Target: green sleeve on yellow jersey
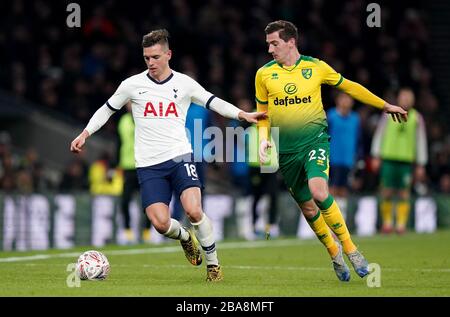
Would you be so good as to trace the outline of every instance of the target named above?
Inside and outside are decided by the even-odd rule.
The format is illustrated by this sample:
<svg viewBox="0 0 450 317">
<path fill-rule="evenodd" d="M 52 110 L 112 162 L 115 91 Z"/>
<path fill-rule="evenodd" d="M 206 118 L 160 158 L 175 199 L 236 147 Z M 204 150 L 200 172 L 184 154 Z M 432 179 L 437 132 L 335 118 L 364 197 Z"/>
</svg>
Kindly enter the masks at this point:
<svg viewBox="0 0 450 317">
<path fill-rule="evenodd" d="M 257 72 L 255 78 L 255 98 L 258 103 L 263 105 L 268 103 L 268 93 L 265 85 L 262 79 L 262 73 L 263 69 L 261 67 Z"/>
<path fill-rule="evenodd" d="M 268 112 L 268 93 L 266 87 L 263 83 L 261 73 L 262 75 L 262 69 L 259 69 L 256 74 L 255 79 L 255 97 L 257 104 L 257 111 L 262 112 Z M 258 130 L 259 140 L 266 139 L 266 141 L 269 137 L 269 133 L 270 123 L 268 118 L 262 120 L 258 120 Z"/>
</svg>

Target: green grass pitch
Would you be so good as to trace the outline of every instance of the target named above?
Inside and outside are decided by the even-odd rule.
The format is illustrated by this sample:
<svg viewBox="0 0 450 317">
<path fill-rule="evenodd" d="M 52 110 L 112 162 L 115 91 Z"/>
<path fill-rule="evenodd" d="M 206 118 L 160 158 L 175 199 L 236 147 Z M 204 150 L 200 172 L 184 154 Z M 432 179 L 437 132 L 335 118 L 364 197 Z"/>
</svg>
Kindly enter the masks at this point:
<svg viewBox="0 0 450 317">
<path fill-rule="evenodd" d="M 0 252 L 0 273 L 1 279 L 0 296 L 91 296 L 214 297 L 283 297 L 312 296 L 316 297 L 333 296 L 450 296 L 450 231 L 440 231 L 434 234 L 407 234 L 403 236 L 379 236 L 364 238 L 354 237 L 355 241 L 370 263 L 377 263 L 380 267 L 380 287 L 368 287 L 367 278 L 360 279 L 352 269 L 351 282 L 345 283 L 337 280 L 327 253 L 317 240 L 302 240 L 291 238 L 262 241 L 222 241 L 217 244 L 225 279 L 219 283 L 207 283 L 205 264 L 195 268 L 187 262 L 178 243 L 172 242 L 162 245 L 108 246 L 104 248 L 85 247 L 68 250 L 58 250 L 27 252 Z M 77 256 L 87 249 L 96 249 L 105 253 L 111 263 L 111 273 L 105 281 L 81 281 L 80 287 L 68 287 L 67 280 L 71 272 L 67 271 L 68 264 L 76 262 Z"/>
</svg>

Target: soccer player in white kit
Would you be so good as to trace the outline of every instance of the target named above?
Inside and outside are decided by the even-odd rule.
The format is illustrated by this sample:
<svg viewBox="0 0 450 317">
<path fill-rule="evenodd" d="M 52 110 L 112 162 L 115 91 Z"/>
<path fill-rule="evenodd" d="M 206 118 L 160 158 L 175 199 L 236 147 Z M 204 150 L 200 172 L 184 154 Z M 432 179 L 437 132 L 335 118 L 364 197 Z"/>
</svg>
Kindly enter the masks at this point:
<svg viewBox="0 0 450 317">
<path fill-rule="evenodd" d="M 198 178 L 192 156 L 192 149 L 185 132 L 185 120 L 191 102 L 204 106 L 226 117 L 256 123 L 260 119 L 266 118 L 266 114 L 262 112 L 247 113 L 227 102 L 216 97 L 187 75 L 172 70 L 169 65 L 172 53 L 169 46 L 167 29 L 160 29 L 151 32 L 143 37 L 143 55 L 148 69 L 141 73 L 130 77 L 122 82 L 115 93 L 92 117 L 83 132 L 73 140 L 70 148 L 71 152 L 79 153 L 88 138 L 105 124 L 111 115 L 131 100 L 133 117 L 135 122 L 135 160 L 141 191 L 142 204 L 148 217 L 157 231 L 167 237 L 179 240 L 189 262 L 194 265 L 200 265 L 202 261 L 202 254 L 199 243 L 205 253 L 207 268 L 207 281 L 219 281 L 223 279 L 223 274 L 217 255 L 212 225 L 208 217 L 203 213 L 201 201 L 201 183 Z M 185 228 L 176 220 L 170 218 L 169 205 L 173 190 L 180 197 L 184 210 L 193 227 L 194 232 Z"/>
</svg>

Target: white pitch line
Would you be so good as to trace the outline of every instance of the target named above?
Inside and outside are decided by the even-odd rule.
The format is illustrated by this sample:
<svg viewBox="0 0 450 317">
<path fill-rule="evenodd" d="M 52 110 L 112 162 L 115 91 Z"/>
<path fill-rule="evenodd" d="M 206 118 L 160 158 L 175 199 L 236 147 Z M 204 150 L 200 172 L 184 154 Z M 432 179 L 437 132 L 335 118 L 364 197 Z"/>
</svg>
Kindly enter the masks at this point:
<svg viewBox="0 0 450 317">
<path fill-rule="evenodd" d="M 271 241 L 255 241 L 233 242 L 225 242 L 217 244 L 219 249 L 230 249 L 259 248 L 274 246 L 293 246 L 310 243 L 312 240 L 275 240 Z M 150 254 L 167 253 L 180 252 L 180 246 L 170 246 L 166 247 L 137 249 L 102 251 L 107 255 L 119 255 L 142 254 Z M 55 258 L 78 257 L 81 253 L 73 252 L 68 253 L 46 254 L 37 254 L 32 256 L 10 257 L 0 258 L 0 263 L 43 260 Z"/>
<path fill-rule="evenodd" d="M 257 266 L 235 265 L 227 265 L 225 266 L 227 269 L 250 270 L 276 270 L 309 271 L 328 271 L 332 270 L 332 266 L 328 267 L 317 267 L 295 266 Z M 387 268 L 381 267 L 381 271 L 396 272 L 406 271 L 421 272 L 435 272 L 450 273 L 450 269 L 443 268 L 439 269 L 440 268 L 431 269 L 433 268 L 411 269 Z M 143 267 L 148 268 L 185 268 L 187 265 L 174 264 L 166 265 L 142 264 Z M 120 264 L 114 266 L 121 267 L 135 267 L 134 265 Z"/>
<path fill-rule="evenodd" d="M 235 265 L 226 265 L 227 269 L 250 270 L 296 270 L 319 271 L 329 271 L 332 267 L 313 267 L 291 266 L 255 266 Z M 143 267 L 154 268 L 158 268 L 162 267 L 167 268 L 185 268 L 187 265 L 161 265 L 143 264 Z M 125 265 L 117 265 L 121 267 Z"/>
<path fill-rule="evenodd" d="M 332 267 L 317 267 L 295 266 L 257 266 L 235 265 L 225 265 L 227 270 L 231 269 L 240 270 L 277 270 L 300 271 L 328 271 L 332 270 Z M 162 264 L 164 265 L 148 264 L 133 265 L 127 264 L 111 264 L 112 268 L 120 267 L 121 268 L 127 267 L 132 268 L 141 267 L 155 269 L 164 269 L 173 268 L 171 269 L 186 268 L 188 265 L 174 264 Z M 413 272 L 436 273 L 450 273 L 450 269 L 442 268 L 437 268 L 433 269 L 431 268 L 413 269 L 385 268 L 381 267 L 381 272 Z M 62 264 L 46 264 L 26 263 L 25 266 L 56 266 L 61 267 Z"/>
</svg>

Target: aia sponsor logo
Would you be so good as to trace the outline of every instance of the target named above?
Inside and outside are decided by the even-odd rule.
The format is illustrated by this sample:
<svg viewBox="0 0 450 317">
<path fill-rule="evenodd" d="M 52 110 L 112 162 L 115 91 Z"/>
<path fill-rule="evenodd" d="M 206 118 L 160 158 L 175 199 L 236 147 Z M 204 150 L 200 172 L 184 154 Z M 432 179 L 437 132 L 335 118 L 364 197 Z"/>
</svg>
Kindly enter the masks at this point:
<svg viewBox="0 0 450 317">
<path fill-rule="evenodd" d="M 164 105 L 163 102 L 159 102 L 158 105 L 151 102 L 147 102 L 144 112 L 144 117 L 150 116 L 155 117 L 179 117 L 176 106 L 174 102 L 169 103 L 168 105 Z"/>
</svg>

